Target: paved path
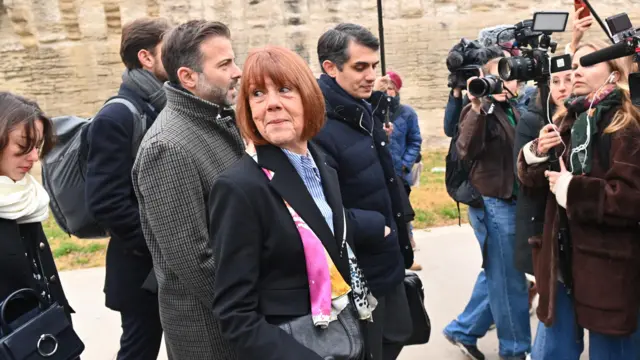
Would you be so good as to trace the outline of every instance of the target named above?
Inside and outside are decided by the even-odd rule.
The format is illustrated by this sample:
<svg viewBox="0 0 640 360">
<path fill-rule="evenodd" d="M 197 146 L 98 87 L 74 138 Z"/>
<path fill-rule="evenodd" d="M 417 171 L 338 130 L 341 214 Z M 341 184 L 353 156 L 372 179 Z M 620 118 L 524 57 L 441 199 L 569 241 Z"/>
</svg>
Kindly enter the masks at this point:
<svg viewBox="0 0 640 360">
<path fill-rule="evenodd" d="M 419 250 L 416 254 L 416 258 L 425 268 L 419 273 L 424 283 L 427 309 L 431 318 L 433 328 L 431 341 L 426 345 L 405 348 L 399 360 L 465 360 L 459 350 L 448 343 L 441 335 L 442 328 L 461 311 L 466 304 L 481 264 L 480 250 L 471 230 L 468 226 L 459 227 L 455 226 L 423 231 L 417 231 L 415 235 Z M 120 332 L 119 314 L 104 308 L 104 297 L 102 290 L 104 275 L 104 268 L 96 268 L 84 270 L 65 272 L 61 274 L 65 289 L 72 305 L 77 313 L 74 317 L 74 325 L 87 347 L 82 359 L 90 360 L 113 360 L 117 351 Z M 479 341 L 479 347 L 485 354 L 488 360 L 498 360 L 498 345 L 495 330 Z M 537 320 L 532 316 L 532 330 L 537 326 Z M 167 360 L 163 348 L 159 360 Z"/>
</svg>

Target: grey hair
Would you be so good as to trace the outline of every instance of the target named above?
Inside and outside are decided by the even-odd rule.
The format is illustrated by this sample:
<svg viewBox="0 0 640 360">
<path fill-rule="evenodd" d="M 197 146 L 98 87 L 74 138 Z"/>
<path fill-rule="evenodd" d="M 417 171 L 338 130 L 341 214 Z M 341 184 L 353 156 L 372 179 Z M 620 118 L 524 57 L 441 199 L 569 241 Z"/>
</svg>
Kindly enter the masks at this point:
<svg viewBox="0 0 640 360">
<path fill-rule="evenodd" d="M 326 72 L 322 66 L 323 62 L 327 60 L 333 62 L 341 72 L 344 65 L 349 59 L 350 55 L 348 51 L 349 43 L 353 41 L 361 45 L 376 51 L 380 48 L 380 43 L 373 33 L 364 27 L 360 25 L 349 23 L 341 23 L 323 34 L 318 41 L 317 50 L 320 66 L 323 72 Z"/>
</svg>

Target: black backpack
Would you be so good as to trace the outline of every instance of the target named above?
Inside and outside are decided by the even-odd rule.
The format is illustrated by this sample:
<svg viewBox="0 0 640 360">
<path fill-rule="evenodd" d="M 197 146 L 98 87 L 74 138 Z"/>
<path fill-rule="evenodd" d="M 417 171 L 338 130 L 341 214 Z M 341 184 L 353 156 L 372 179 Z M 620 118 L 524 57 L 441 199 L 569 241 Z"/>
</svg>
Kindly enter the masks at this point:
<svg viewBox="0 0 640 360">
<path fill-rule="evenodd" d="M 445 183 L 447 191 L 450 197 L 455 200 L 458 208 L 459 224 L 461 224 L 460 211 L 460 203 L 476 208 L 481 208 L 483 204 L 482 196 L 474 186 L 470 183 L 469 178 L 471 170 L 473 166 L 473 161 L 469 160 L 460 160 L 457 152 L 456 143 L 459 135 L 457 126 L 455 132 L 451 140 L 448 152 L 446 156 L 446 162 Z"/>
<path fill-rule="evenodd" d="M 54 148 L 42 161 L 42 176 L 43 186 L 51 197 L 50 206 L 53 216 L 60 228 L 68 234 L 84 239 L 101 238 L 109 236 L 106 230 L 91 217 L 86 209 L 85 187 L 88 146 L 86 142 L 86 135 L 92 120 L 74 116 L 60 116 L 52 118 L 57 140 Z M 134 133 L 132 137 L 133 146 L 131 155 L 135 158 L 140 143 L 148 127 L 148 120 L 146 114 L 137 107 L 132 101 L 120 96 L 115 96 L 106 101 L 101 110 L 108 104 L 119 103 L 127 106 L 134 116 Z"/>
</svg>

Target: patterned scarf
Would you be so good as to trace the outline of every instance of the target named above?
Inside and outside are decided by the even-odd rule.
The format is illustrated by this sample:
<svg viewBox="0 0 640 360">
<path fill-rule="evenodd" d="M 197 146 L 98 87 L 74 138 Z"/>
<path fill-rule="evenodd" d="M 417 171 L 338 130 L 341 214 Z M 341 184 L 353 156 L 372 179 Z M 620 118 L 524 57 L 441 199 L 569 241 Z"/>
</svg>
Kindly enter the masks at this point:
<svg viewBox="0 0 640 360">
<path fill-rule="evenodd" d="M 598 133 L 598 124 L 602 117 L 606 113 L 612 108 L 620 105 L 622 101 L 622 92 L 613 84 L 609 84 L 597 91 L 584 96 L 572 96 L 565 100 L 565 106 L 568 110 L 568 114 L 572 114 L 576 118 L 571 130 L 571 144 L 572 148 L 570 154 L 570 169 L 573 175 L 589 174 L 592 170 L 593 150 L 593 139 Z"/>
<path fill-rule="evenodd" d="M 323 328 L 327 328 L 330 322 L 336 320 L 338 315 L 349 303 L 349 292 L 354 297 L 354 301 L 360 320 L 372 321 L 372 312 L 377 305 L 377 301 L 368 289 L 367 283 L 357 263 L 355 255 L 343 238 L 342 248 L 346 247 L 348 255 L 351 281 L 354 288 L 350 287 L 339 272 L 330 256 L 321 241 L 313 231 L 291 206 L 283 199 L 286 206 L 293 219 L 302 241 L 304 251 L 309 287 L 312 319 L 315 326 Z M 262 168 L 268 179 L 272 180 L 275 172 Z M 346 218 L 345 220 L 345 238 L 346 236 Z M 257 161 L 255 153 L 252 158 Z"/>
</svg>

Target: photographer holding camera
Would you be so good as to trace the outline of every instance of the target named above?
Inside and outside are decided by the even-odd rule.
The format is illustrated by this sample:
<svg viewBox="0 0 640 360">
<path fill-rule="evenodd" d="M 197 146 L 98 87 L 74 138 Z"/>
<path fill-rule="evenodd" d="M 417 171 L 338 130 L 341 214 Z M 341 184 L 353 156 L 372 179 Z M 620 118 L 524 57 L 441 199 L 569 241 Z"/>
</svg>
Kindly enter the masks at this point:
<svg viewBox="0 0 640 360">
<path fill-rule="evenodd" d="M 460 119 L 459 134 L 456 144 L 458 154 L 462 160 L 474 160 L 470 175 L 471 184 L 481 193 L 484 205 L 480 208 L 469 207 L 469 216 L 482 226 L 473 226 L 482 251 L 484 269 L 478 276 L 471 298 L 464 311 L 444 329 L 444 336 L 472 359 L 484 359 L 484 355 L 477 348 L 477 340 L 485 335 L 494 321 L 497 328 L 500 357 L 505 360 L 525 359 L 531 347 L 527 283 L 524 274 L 515 268 L 513 260 L 515 228 L 515 210 L 517 187 L 512 156 L 516 126 L 519 116 L 511 102 L 517 89 L 517 81 L 502 82 L 497 76 L 499 59 L 493 59 L 486 64 L 479 78 L 469 78 L 468 85 L 470 104 L 463 109 Z M 490 76 L 481 76 L 486 72 Z"/>
<path fill-rule="evenodd" d="M 454 45 L 447 56 L 446 63 L 450 73 L 448 77 L 448 85 L 451 89 L 444 116 L 444 132 L 449 137 L 454 137 L 459 122 L 461 110 L 470 103 L 467 95 L 463 95 L 463 90 L 466 90 L 467 80 L 477 74 L 481 67 L 485 65 L 488 61 L 492 59 L 509 55 L 509 53 L 501 50 L 499 46 L 493 46 L 485 47 L 476 41 L 473 42 L 463 38 L 458 44 Z"/>
<path fill-rule="evenodd" d="M 444 119 L 444 132 L 449 137 L 454 137 L 459 122 L 462 109 L 469 104 L 469 97 L 462 92 L 466 89 L 466 82 L 475 73 L 490 60 L 499 57 L 521 56 L 520 50 L 514 46 L 513 32 L 499 32 L 509 26 L 502 25 L 481 30 L 477 41 L 471 41 L 463 39 L 451 49 L 447 57 L 446 63 L 450 73 L 448 77 L 448 85 L 451 89 L 445 110 Z M 526 112 L 531 98 L 535 92 L 536 88 L 520 81 L 516 91 L 512 92 L 516 95 L 515 106 L 521 115 Z"/>
<path fill-rule="evenodd" d="M 589 329 L 591 359 L 625 360 L 638 358 L 638 349 L 632 337 L 637 328 L 640 303 L 640 243 L 638 239 L 640 214 L 640 112 L 631 102 L 627 81 L 629 70 L 628 59 L 609 60 L 590 66 L 581 66 L 579 59 L 607 45 L 588 43 L 578 46 L 573 58 L 572 95 L 564 101 L 565 107 L 554 116 L 554 125 L 546 125 L 536 139 L 523 147 L 518 160 L 518 176 L 525 187 L 549 187 L 543 235 L 529 239 L 533 249 L 533 260 L 540 298 L 537 314 L 540 320 L 532 356 L 536 360 L 558 359 L 577 360 L 584 349 L 583 329 Z M 561 160 L 550 160 L 554 151 Z M 549 170 L 557 166 L 559 171 Z"/>
</svg>

